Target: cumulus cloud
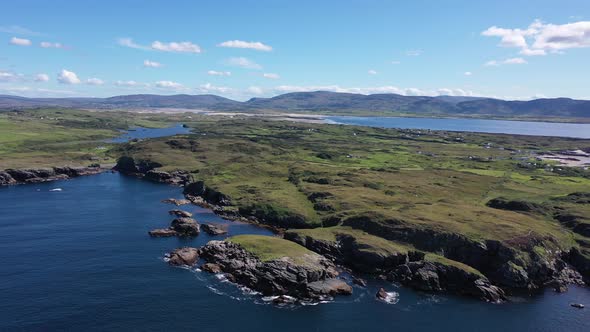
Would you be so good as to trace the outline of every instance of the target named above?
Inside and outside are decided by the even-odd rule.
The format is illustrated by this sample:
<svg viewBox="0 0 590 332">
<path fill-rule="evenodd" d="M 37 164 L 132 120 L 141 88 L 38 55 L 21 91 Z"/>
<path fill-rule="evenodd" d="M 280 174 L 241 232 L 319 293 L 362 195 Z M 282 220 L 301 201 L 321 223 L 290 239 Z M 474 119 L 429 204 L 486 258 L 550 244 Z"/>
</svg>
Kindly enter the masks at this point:
<svg viewBox="0 0 590 332">
<path fill-rule="evenodd" d="M 219 44 L 217 46 L 221 47 L 234 48 L 251 49 L 261 51 L 272 51 L 273 48 L 260 42 L 249 42 L 238 40 L 232 40 L 230 41 L 226 41 Z"/>
<path fill-rule="evenodd" d="M 119 38 L 118 40 L 118 44 L 121 46 L 138 49 L 141 49 L 146 50 L 150 48 L 136 43 L 130 38 Z"/>
<path fill-rule="evenodd" d="M 64 46 L 60 43 L 55 43 L 43 41 L 38 45 L 43 48 L 64 48 Z"/>
<path fill-rule="evenodd" d="M 500 42 L 499 46 L 504 47 L 519 48 L 522 55 L 529 56 L 534 56 L 545 55 L 548 53 L 559 53 L 565 50 L 575 48 L 583 48 L 590 47 L 590 21 L 582 21 L 560 25 L 556 24 L 546 24 L 539 20 L 536 20 L 526 28 L 522 29 L 501 28 L 494 25 L 481 33 L 483 36 L 500 37 Z"/>
<path fill-rule="evenodd" d="M 28 46 L 32 45 L 32 44 L 31 40 L 22 38 L 14 37 L 13 36 L 10 40 L 10 44 L 21 46 Z"/>
<path fill-rule="evenodd" d="M 13 82 L 24 81 L 25 79 L 24 75 L 8 71 L 0 71 L 0 82 Z"/>
<path fill-rule="evenodd" d="M 248 69 L 255 69 L 257 70 L 262 69 L 262 66 L 244 57 L 235 57 L 228 59 L 226 62 L 228 65 L 240 67 Z"/>
<path fill-rule="evenodd" d="M 162 66 L 162 64 L 158 62 L 148 60 L 144 60 L 143 65 L 145 67 L 154 68 L 158 68 Z"/>
<path fill-rule="evenodd" d="M 376 75 L 379 73 L 375 70 L 371 69 L 372 70 L 368 70 L 368 74 L 371 75 Z"/>
<path fill-rule="evenodd" d="M 36 75 L 34 81 L 39 82 L 46 82 L 50 80 L 49 76 L 47 74 L 41 73 Z"/>
<path fill-rule="evenodd" d="M 119 80 L 114 83 L 116 86 L 127 87 L 133 87 L 144 86 L 148 86 L 148 84 L 137 82 L 133 80 L 124 81 L 120 80 Z"/>
<path fill-rule="evenodd" d="M 273 79 L 279 79 L 280 77 L 281 76 L 275 73 L 264 73 L 263 76 L 264 78 Z"/>
<path fill-rule="evenodd" d="M 411 96 L 436 96 L 444 94 L 444 95 L 459 96 L 470 96 L 474 95 L 473 92 L 456 88 L 443 88 L 435 90 L 424 90 L 416 88 L 401 88 L 394 86 L 361 87 L 342 87 L 337 85 L 317 86 L 304 86 L 283 85 L 272 88 L 271 93 L 303 92 L 320 91 L 326 91 L 346 93 L 366 94 L 365 95 L 371 94 L 390 93 Z"/>
<path fill-rule="evenodd" d="M 526 64 L 528 63 L 525 59 L 517 57 L 518 58 L 510 58 L 503 60 L 500 61 L 496 60 L 491 60 L 485 63 L 484 66 L 492 66 L 511 65 L 522 64 Z"/>
<path fill-rule="evenodd" d="M 81 82 L 76 73 L 63 69 L 62 70 L 58 75 L 57 79 L 59 83 L 66 84 L 78 84 Z"/>
<path fill-rule="evenodd" d="M 235 90 L 229 87 L 219 86 L 212 85 L 211 83 L 201 84 L 197 89 L 197 91 L 201 93 L 212 93 L 225 94 L 234 92 Z"/>
<path fill-rule="evenodd" d="M 231 72 L 227 71 L 220 71 L 210 70 L 206 73 L 209 75 L 214 76 L 231 76 Z"/>
<path fill-rule="evenodd" d="M 155 83 L 155 86 L 159 88 L 172 89 L 182 89 L 185 87 L 181 84 L 176 82 L 170 81 L 159 81 Z"/>
<path fill-rule="evenodd" d="M 136 43 L 130 38 L 119 38 L 117 43 L 121 46 L 137 49 L 146 50 L 154 50 L 166 52 L 185 53 L 192 53 L 194 54 L 201 53 L 201 49 L 199 45 L 193 43 L 188 41 L 178 42 L 166 42 L 156 41 L 152 42 L 150 46 L 143 45 Z"/>
<path fill-rule="evenodd" d="M 166 52 L 189 53 L 201 53 L 201 48 L 197 45 L 187 41 L 181 42 L 172 42 L 166 43 L 158 41 L 154 41 L 151 45 L 151 48 L 157 50 Z"/>
<path fill-rule="evenodd" d="M 86 84 L 91 85 L 103 85 L 105 82 L 102 80 L 98 78 L 90 78 L 86 80 Z"/>
</svg>

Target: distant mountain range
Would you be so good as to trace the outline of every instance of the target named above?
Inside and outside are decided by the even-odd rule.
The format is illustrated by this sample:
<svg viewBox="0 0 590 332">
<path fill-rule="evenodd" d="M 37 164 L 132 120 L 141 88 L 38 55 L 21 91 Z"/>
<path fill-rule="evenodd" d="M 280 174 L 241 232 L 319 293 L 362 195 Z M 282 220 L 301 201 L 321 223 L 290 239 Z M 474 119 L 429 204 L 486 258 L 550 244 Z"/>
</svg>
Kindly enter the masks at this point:
<svg viewBox="0 0 590 332">
<path fill-rule="evenodd" d="M 590 118 L 590 101 L 565 98 L 541 99 L 526 101 L 509 101 L 489 98 L 444 96 L 433 97 L 423 96 L 406 96 L 395 94 L 375 94 L 369 95 L 318 91 L 289 93 L 269 98 L 253 98 L 245 102 L 241 102 L 214 95 L 151 95 L 147 94 L 118 96 L 107 98 L 29 98 L 5 95 L 0 95 L 0 109 L 15 109 L 49 107 L 57 107 L 91 109 L 119 109 L 170 108 L 198 109 L 214 111 L 257 112 L 266 111 L 286 112 L 293 113 L 310 112 L 320 114 L 362 115 L 413 114 L 417 115 L 515 117 Z"/>
</svg>

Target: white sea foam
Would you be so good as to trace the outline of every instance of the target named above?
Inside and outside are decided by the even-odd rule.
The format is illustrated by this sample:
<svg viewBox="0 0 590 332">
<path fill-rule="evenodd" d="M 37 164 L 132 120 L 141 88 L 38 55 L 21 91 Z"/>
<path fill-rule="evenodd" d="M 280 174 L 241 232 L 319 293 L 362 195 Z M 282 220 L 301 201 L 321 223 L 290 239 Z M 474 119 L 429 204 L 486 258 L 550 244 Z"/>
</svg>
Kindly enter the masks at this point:
<svg viewBox="0 0 590 332">
<path fill-rule="evenodd" d="M 64 190 L 61 188 L 54 188 L 49 190 L 51 192 L 60 192 Z"/>
<path fill-rule="evenodd" d="M 395 292 L 388 292 L 385 294 L 387 294 L 386 296 L 382 301 L 389 304 L 395 304 L 399 302 L 399 293 Z"/>
</svg>

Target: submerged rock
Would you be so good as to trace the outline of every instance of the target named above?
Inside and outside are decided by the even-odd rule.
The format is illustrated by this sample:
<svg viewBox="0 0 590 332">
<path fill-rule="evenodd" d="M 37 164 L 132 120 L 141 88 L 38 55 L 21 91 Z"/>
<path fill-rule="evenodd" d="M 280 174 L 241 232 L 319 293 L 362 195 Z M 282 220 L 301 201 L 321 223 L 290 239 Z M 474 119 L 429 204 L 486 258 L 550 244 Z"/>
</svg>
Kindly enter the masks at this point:
<svg viewBox="0 0 590 332">
<path fill-rule="evenodd" d="M 189 218 L 193 216 L 193 214 L 189 212 L 181 210 L 176 209 L 168 211 L 170 215 L 173 215 L 179 217 Z"/>
<path fill-rule="evenodd" d="M 352 280 L 354 284 L 358 285 L 362 287 L 366 287 L 367 286 L 367 282 L 363 279 L 358 277 L 353 276 Z"/>
<path fill-rule="evenodd" d="M 210 224 L 205 224 L 201 225 L 201 227 L 204 231 L 210 235 L 216 236 L 217 235 L 222 235 L 227 233 L 227 228 L 226 226 Z"/>
<path fill-rule="evenodd" d="M 384 288 L 380 288 L 376 294 L 376 297 L 377 299 L 385 301 L 387 299 L 388 295 L 388 294 Z"/>
<path fill-rule="evenodd" d="M 198 249 L 190 247 L 184 247 L 176 249 L 167 255 L 169 259 L 168 262 L 171 265 L 180 266 L 184 265 L 191 266 L 195 265 L 199 258 Z"/>
<path fill-rule="evenodd" d="M 149 235 L 153 237 L 166 237 L 177 236 L 178 234 L 175 230 L 168 228 L 164 229 L 155 229 L 151 231 L 148 232 Z"/>
<path fill-rule="evenodd" d="M 192 202 L 187 199 L 179 199 L 170 198 L 162 200 L 163 203 L 167 203 L 176 205 L 177 206 L 189 204 Z"/>
</svg>

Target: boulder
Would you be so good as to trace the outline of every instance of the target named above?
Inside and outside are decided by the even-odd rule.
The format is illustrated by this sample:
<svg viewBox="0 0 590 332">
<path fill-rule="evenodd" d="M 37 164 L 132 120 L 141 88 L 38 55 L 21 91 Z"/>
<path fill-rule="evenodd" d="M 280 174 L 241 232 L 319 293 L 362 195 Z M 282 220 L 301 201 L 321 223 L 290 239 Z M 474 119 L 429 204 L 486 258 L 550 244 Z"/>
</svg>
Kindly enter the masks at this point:
<svg viewBox="0 0 590 332">
<path fill-rule="evenodd" d="M 204 231 L 210 235 L 214 236 L 226 234 L 227 232 L 227 227 L 224 225 L 204 224 L 200 226 Z"/>
<path fill-rule="evenodd" d="M 166 203 L 173 204 L 177 206 L 189 204 L 192 202 L 186 199 L 179 199 L 169 198 L 167 199 L 162 200 L 163 203 Z"/>
<path fill-rule="evenodd" d="M 175 230 L 168 228 L 164 229 L 155 229 L 151 231 L 148 232 L 150 236 L 155 237 L 166 237 L 177 236 L 178 234 Z"/>
<path fill-rule="evenodd" d="M 362 287 L 366 287 L 367 286 L 367 282 L 364 279 L 354 276 L 352 278 L 353 283 Z"/>
<path fill-rule="evenodd" d="M 195 265 L 199 258 L 198 249 L 190 247 L 183 247 L 175 250 L 168 254 L 168 258 L 169 258 L 168 262 L 170 265 L 181 266 L 185 265 L 187 266 L 191 266 Z"/>
<path fill-rule="evenodd" d="M 195 236 L 200 233 L 200 229 L 199 225 L 195 219 L 189 218 L 184 218 L 180 217 L 182 218 L 177 218 L 172 221 L 170 228 L 177 232 L 181 236 Z"/>
<path fill-rule="evenodd" d="M 388 294 L 384 288 L 380 288 L 376 294 L 376 298 L 380 300 L 384 301 L 388 298 Z"/>
<path fill-rule="evenodd" d="M 202 271 L 203 270 L 212 273 L 217 274 L 222 272 L 221 268 L 219 265 L 212 263 L 206 263 L 201 266 Z"/>
<path fill-rule="evenodd" d="M 177 217 L 189 218 L 193 216 L 193 214 L 189 212 L 181 210 L 175 209 L 174 210 L 170 210 L 169 213 L 171 215 L 173 215 Z"/>
</svg>

